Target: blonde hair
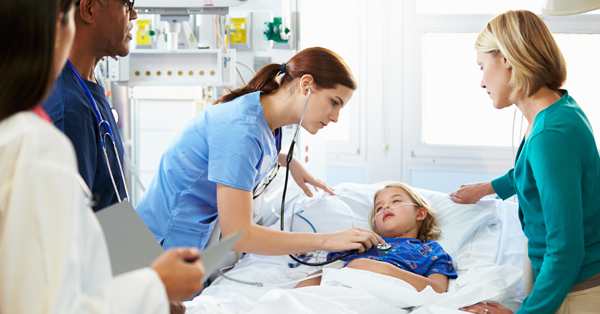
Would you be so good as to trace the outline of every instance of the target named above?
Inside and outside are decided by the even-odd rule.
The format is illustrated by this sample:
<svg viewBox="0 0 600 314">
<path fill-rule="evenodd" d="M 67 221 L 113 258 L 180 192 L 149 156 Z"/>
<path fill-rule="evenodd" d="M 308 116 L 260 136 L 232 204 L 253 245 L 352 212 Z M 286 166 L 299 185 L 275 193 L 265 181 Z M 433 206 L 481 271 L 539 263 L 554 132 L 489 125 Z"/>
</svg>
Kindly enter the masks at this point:
<svg viewBox="0 0 600 314">
<path fill-rule="evenodd" d="M 516 10 L 503 13 L 493 18 L 479 34 L 475 44 L 475 51 L 485 53 L 490 53 L 495 57 L 500 51 L 512 67 L 512 71 L 509 83 L 513 90 L 508 98 L 513 103 L 522 98 L 531 96 L 544 86 L 554 91 L 558 90 L 566 80 L 566 63 L 563 56 L 550 31 L 542 19 L 532 12 L 525 10 Z"/>
<path fill-rule="evenodd" d="M 418 208 L 424 208 L 427 210 L 427 214 L 425 218 L 421 223 L 421 227 L 418 233 L 417 239 L 423 242 L 433 240 L 437 240 L 441 234 L 441 230 L 437 226 L 437 221 L 434 210 L 430 203 L 413 188 L 405 183 L 397 182 L 399 183 L 392 183 L 387 185 L 382 189 L 376 192 L 374 196 L 373 205 L 375 203 L 378 196 L 381 192 L 388 188 L 393 187 L 399 188 L 405 191 L 408 195 L 413 203 L 417 204 Z M 369 216 L 369 222 L 373 231 L 379 235 L 381 235 L 375 223 L 376 209 L 374 205 Z"/>
</svg>

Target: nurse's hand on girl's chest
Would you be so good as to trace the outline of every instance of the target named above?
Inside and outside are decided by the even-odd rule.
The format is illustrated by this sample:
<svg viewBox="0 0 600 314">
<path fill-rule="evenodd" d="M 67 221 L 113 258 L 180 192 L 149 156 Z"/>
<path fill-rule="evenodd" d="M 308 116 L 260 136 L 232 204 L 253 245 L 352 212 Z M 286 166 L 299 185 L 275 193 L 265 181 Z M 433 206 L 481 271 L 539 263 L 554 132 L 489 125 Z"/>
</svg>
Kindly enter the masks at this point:
<svg viewBox="0 0 600 314">
<path fill-rule="evenodd" d="M 314 177 L 301 163 L 298 159 L 294 157 L 290 163 L 290 172 L 295 181 L 298 185 L 304 192 L 307 196 L 312 197 L 313 193 L 306 184 L 312 184 L 318 192 L 319 188 L 331 195 L 335 195 L 335 194 L 332 188 L 322 181 Z"/>
</svg>

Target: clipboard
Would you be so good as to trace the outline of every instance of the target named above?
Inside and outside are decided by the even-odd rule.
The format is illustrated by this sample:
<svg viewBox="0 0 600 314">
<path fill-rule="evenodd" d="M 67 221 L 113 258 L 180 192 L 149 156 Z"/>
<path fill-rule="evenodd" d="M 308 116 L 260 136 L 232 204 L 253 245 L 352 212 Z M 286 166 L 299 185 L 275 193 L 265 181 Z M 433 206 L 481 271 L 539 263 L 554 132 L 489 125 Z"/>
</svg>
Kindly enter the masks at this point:
<svg viewBox="0 0 600 314">
<path fill-rule="evenodd" d="M 242 236 L 243 232 L 237 232 L 226 237 L 222 239 L 216 244 L 201 251 L 199 255 L 203 262 L 205 271 L 201 282 L 205 282 L 218 268 L 236 243 L 239 239 Z"/>
<path fill-rule="evenodd" d="M 110 206 L 96 213 L 98 219 L 103 229 L 108 249 L 114 276 L 149 266 L 155 259 L 161 255 L 164 251 L 144 222 L 129 202 L 125 201 Z M 206 281 L 217 269 L 244 232 L 239 232 L 222 239 L 216 244 L 201 251 L 199 255 L 203 261 L 205 270 L 202 282 Z"/>
<path fill-rule="evenodd" d="M 124 201 L 112 205 L 97 212 L 96 216 L 102 226 L 110 257 L 113 273 L 114 276 L 130 271 L 150 266 L 153 261 L 164 252 L 162 247 L 133 207 L 128 201 Z"/>
</svg>

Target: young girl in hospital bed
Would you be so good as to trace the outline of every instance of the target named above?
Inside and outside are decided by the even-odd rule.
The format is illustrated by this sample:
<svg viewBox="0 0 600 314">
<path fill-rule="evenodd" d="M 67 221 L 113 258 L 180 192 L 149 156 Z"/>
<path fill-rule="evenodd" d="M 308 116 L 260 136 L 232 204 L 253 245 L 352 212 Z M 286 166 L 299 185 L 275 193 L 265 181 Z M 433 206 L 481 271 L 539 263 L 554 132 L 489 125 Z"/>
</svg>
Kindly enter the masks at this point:
<svg viewBox="0 0 600 314">
<path fill-rule="evenodd" d="M 403 183 L 392 183 L 375 193 L 374 200 L 374 205 L 369 217 L 373 231 L 380 235 L 392 247 L 388 250 L 381 250 L 374 247 L 362 253 L 357 253 L 341 259 L 345 261 L 344 267 L 370 271 L 398 278 L 410 284 L 420 291 L 430 286 L 439 294 L 447 291 L 448 279 L 457 277 L 451 258 L 435 240 L 439 238 L 441 232 L 436 226 L 436 218 L 430 203 L 411 187 Z M 300 283 L 296 288 L 316 285 L 320 284 L 321 278 L 317 277 Z M 328 254 L 327 258 L 331 259 L 346 252 L 333 252 Z"/>
</svg>

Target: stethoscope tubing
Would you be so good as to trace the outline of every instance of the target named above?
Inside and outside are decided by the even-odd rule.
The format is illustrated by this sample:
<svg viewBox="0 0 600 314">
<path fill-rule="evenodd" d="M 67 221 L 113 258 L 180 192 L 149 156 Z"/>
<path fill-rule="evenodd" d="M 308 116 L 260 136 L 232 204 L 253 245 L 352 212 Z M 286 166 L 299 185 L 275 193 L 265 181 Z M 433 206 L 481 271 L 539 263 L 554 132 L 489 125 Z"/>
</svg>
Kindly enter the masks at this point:
<svg viewBox="0 0 600 314">
<path fill-rule="evenodd" d="M 302 123 L 307 107 L 309 99 L 310 99 L 311 91 L 310 87 L 307 87 L 308 92 L 306 101 L 301 118 L 298 124 L 288 151 L 286 162 L 286 167 L 283 194 L 282 194 L 280 227 L 281 231 L 284 231 L 284 218 L 285 200 L 287 192 L 290 164 L 292 160 L 294 148 L 298 137 L 299 129 Z M 233 266 L 230 266 L 219 269 L 219 273 L 222 277 L 231 281 L 258 287 L 287 285 L 303 281 L 321 276 L 322 274 L 313 275 L 294 281 L 281 284 L 266 285 L 261 282 L 246 281 L 238 279 L 225 275 L 224 270 L 233 268 Z M 358 250 L 351 250 L 333 259 L 323 262 L 318 262 L 314 263 L 310 262 L 306 262 L 299 259 L 292 254 L 288 256 L 296 262 L 305 265 L 315 267 L 327 265 L 358 252 Z M 354 214 L 352 213 L 353 222 L 354 220 Z"/>
<path fill-rule="evenodd" d="M 282 200 L 280 212 L 280 230 L 284 232 L 284 213 L 285 201 L 287 190 L 289 174 L 290 164 L 292 160 L 293 156 L 294 147 L 296 143 L 298 137 L 299 129 L 302 123 L 307 107 L 309 99 L 310 99 L 311 91 L 310 87 L 307 86 L 308 93 L 306 101 L 300 121 L 298 124 L 287 155 L 286 162 L 286 173 L 284 183 L 284 188 L 282 196 Z M 297 258 L 292 254 L 289 255 L 289 257 L 296 262 L 304 265 L 317 267 L 327 265 L 337 261 L 350 255 L 354 254 L 358 252 L 358 250 L 351 250 L 333 259 L 322 262 L 315 262 L 317 263 L 307 262 L 303 261 Z"/>
<path fill-rule="evenodd" d="M 67 60 L 67 64 L 74 74 L 81 87 L 82 87 L 88 99 L 93 106 L 95 115 L 98 120 L 98 130 L 103 124 L 106 128 L 112 144 L 119 168 L 122 180 L 126 195 L 124 199 L 121 198 L 108 157 L 104 139 L 106 135 L 100 135 L 100 141 L 103 151 L 105 157 L 105 161 L 108 168 L 112 183 L 119 202 L 129 199 L 129 195 L 122 166 L 111 128 L 108 122 L 102 118 L 100 111 L 97 104 L 94 99 L 82 78 L 69 60 Z"/>
<path fill-rule="evenodd" d="M 304 281 L 322 276 L 322 273 L 317 274 L 309 276 L 306 277 L 298 280 L 276 284 L 265 284 L 261 282 L 259 282 L 247 281 L 231 277 L 227 275 L 225 275 L 224 270 L 229 270 L 233 268 L 235 266 L 229 266 L 219 269 L 219 273 L 222 277 L 231 281 L 232 281 L 244 284 L 251 285 L 258 287 L 276 287 L 298 283 Z"/>
</svg>

